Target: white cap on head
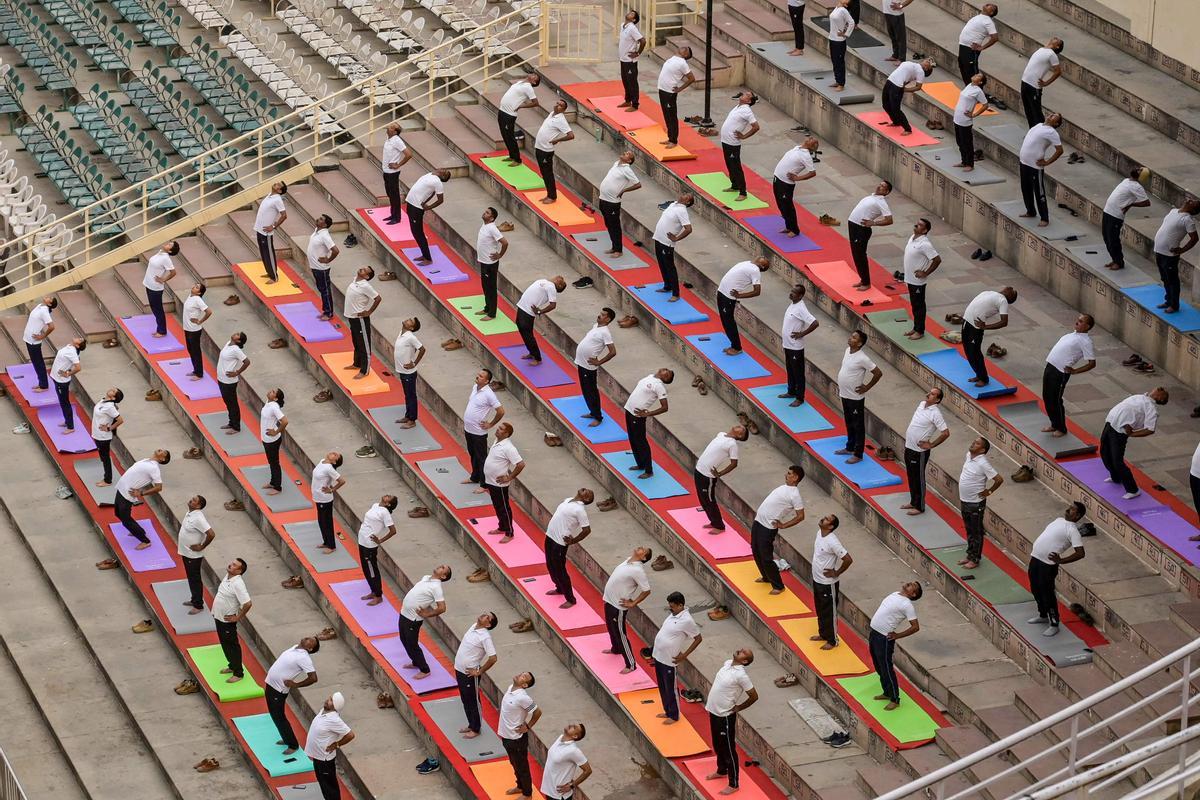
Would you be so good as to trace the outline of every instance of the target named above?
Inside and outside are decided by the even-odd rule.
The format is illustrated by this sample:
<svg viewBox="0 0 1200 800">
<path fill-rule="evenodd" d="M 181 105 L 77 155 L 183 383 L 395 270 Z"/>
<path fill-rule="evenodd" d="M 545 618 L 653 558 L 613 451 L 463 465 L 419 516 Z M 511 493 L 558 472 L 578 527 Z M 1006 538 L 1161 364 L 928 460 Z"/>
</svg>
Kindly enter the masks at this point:
<svg viewBox="0 0 1200 800">
<path fill-rule="evenodd" d="M 341 692 L 335 692 L 331 697 L 334 710 L 339 712 L 344 708 L 345 702 L 345 698 Z"/>
</svg>

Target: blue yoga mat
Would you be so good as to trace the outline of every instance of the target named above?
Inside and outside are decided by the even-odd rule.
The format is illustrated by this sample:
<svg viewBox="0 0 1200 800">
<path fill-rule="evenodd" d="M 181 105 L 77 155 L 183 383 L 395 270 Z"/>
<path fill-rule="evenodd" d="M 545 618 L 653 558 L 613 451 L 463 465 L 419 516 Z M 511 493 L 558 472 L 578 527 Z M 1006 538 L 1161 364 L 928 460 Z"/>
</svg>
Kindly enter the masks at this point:
<svg viewBox="0 0 1200 800">
<path fill-rule="evenodd" d="M 622 451 L 602 454 L 605 459 L 629 478 L 634 487 L 642 493 L 649 499 L 659 499 L 668 497 L 684 495 L 688 493 L 686 489 L 667 473 L 655 461 L 654 466 L 654 472 L 651 478 L 643 480 L 637 478 L 638 473 L 629 469 L 635 465 L 632 452 Z"/>
<path fill-rule="evenodd" d="M 722 351 L 730 344 L 727 336 L 722 331 L 709 334 L 698 334 L 686 337 L 688 341 L 705 355 L 712 364 L 734 380 L 738 380 L 762 377 L 769 375 L 770 371 L 758 363 L 754 358 L 744 351 L 736 355 L 727 355 Z"/>
<path fill-rule="evenodd" d="M 918 359 L 941 377 L 976 399 L 982 399 L 1012 394 L 1016 393 L 1016 386 L 1006 386 L 992 377 L 984 387 L 978 387 L 970 381 L 974 378 L 974 372 L 963 355 L 955 348 L 919 355 Z"/>
<path fill-rule="evenodd" d="M 1200 310 L 1184 301 L 1180 301 L 1180 309 L 1177 313 L 1168 314 L 1155 306 L 1164 301 L 1164 290 L 1160 284 L 1149 284 L 1124 289 L 1123 292 L 1143 308 L 1173 326 L 1185 332 L 1200 330 Z"/>
<path fill-rule="evenodd" d="M 864 454 L 863 460 L 855 464 L 845 464 L 846 459 L 850 456 L 834 454 L 836 450 L 843 448 L 845 444 L 845 436 L 834 436 L 827 438 L 807 441 L 807 443 L 821 458 L 830 464 L 833 468 L 862 489 L 870 489 L 901 484 L 901 478 L 885 469 L 870 454 Z"/>
<path fill-rule="evenodd" d="M 807 433 L 828 430 L 832 430 L 835 426 L 807 402 L 797 407 L 790 407 L 791 399 L 776 396 L 788 389 L 785 383 L 758 387 L 750 389 L 751 394 L 794 433 Z"/>
<path fill-rule="evenodd" d="M 272 777 L 276 777 L 296 774 L 313 770 L 312 762 L 301 749 L 287 757 L 283 755 L 284 747 L 276 744 L 280 734 L 268 713 L 234 718 L 233 722 L 260 763 Z"/>
<path fill-rule="evenodd" d="M 605 413 L 601 425 L 594 427 L 588 427 L 589 420 L 581 419 L 581 415 L 589 412 L 581 395 L 567 397 L 552 399 L 551 403 L 576 431 L 580 435 L 593 444 L 603 444 L 626 440 L 627 436 L 623 428 L 612 418 Z"/>
<path fill-rule="evenodd" d="M 662 317 L 671 325 L 678 325 L 705 321 L 710 318 L 706 313 L 690 305 L 682 298 L 674 303 L 668 302 L 670 294 L 656 292 L 664 285 L 660 282 L 640 287 L 634 286 L 629 289 L 652 311 Z"/>
</svg>

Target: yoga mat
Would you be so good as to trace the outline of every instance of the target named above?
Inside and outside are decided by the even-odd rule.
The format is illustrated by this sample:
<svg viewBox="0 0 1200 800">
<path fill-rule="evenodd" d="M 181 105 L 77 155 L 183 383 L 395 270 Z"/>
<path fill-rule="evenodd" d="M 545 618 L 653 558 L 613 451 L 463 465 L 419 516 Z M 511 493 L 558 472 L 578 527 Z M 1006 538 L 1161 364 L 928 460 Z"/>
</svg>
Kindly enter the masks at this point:
<svg viewBox="0 0 1200 800">
<path fill-rule="evenodd" d="M 423 452 L 440 449 L 441 445 L 437 442 L 420 421 L 412 428 L 401 428 L 398 421 L 404 417 L 406 407 L 402 404 L 370 408 L 368 412 L 376 424 L 403 453 Z"/>
<path fill-rule="evenodd" d="M 756 581 L 760 574 L 754 560 L 748 560 L 718 564 L 718 569 L 725 575 L 728 581 L 766 616 L 772 618 L 811 613 L 812 609 L 808 608 L 804 602 L 785 586 L 783 593 L 776 595 L 770 595 L 771 588 L 768 583 L 760 583 Z"/>
<path fill-rule="evenodd" d="M 795 73 L 820 71 L 829 68 L 830 64 L 829 59 L 814 55 L 812 51 L 803 56 L 789 55 L 793 47 L 793 42 L 775 41 L 752 43 L 749 47 L 774 65 L 785 71 Z"/>
<path fill-rule="evenodd" d="M 1049 215 L 1049 224 L 1045 227 L 1037 227 L 1038 218 L 1026 218 L 1019 216 L 1026 211 L 1022 199 L 995 203 L 996 209 L 1003 215 L 1040 238 L 1048 240 L 1066 240 L 1070 237 L 1084 238 L 1093 230 L 1074 218 L 1065 210 L 1052 206 Z"/>
<path fill-rule="evenodd" d="M 982 387 L 978 387 L 970 381 L 974 378 L 974 372 L 964 356 L 956 349 L 946 349 L 917 356 L 919 360 L 945 380 L 975 399 L 983 399 L 1008 395 L 1016 393 L 1016 386 L 1007 386 L 989 375 L 989 382 Z"/>
<path fill-rule="evenodd" d="M 961 163 L 961 157 L 956 147 L 921 150 L 917 154 L 918 158 L 936 167 L 959 182 L 969 185 L 976 186 L 995 184 L 1005 182 L 1006 178 L 999 174 L 988 169 L 978 158 L 972 170 L 968 171 L 962 167 L 954 166 Z"/>
<path fill-rule="evenodd" d="M 1000 416 L 1015 428 L 1025 437 L 1057 459 L 1078 455 L 1087 455 L 1096 451 L 1097 445 L 1085 443 L 1070 432 L 1060 437 L 1055 437 L 1042 431 L 1049 421 L 1036 400 L 999 406 L 998 412 Z"/>
<path fill-rule="evenodd" d="M 302 492 L 298 485 L 285 472 L 281 484 L 282 492 L 275 495 L 268 495 L 261 487 L 270 480 L 269 466 L 264 465 L 242 467 L 240 471 L 245 482 L 258 498 L 260 503 L 266 506 L 271 512 L 280 513 L 313 508 L 313 504 Z"/>
<path fill-rule="evenodd" d="M 418 695 L 457 686 L 457 679 L 436 658 L 424 643 L 419 643 L 430 671 L 427 677 L 420 678 L 415 667 L 403 666 L 410 662 L 398 635 L 382 638 L 372 639 L 370 644 L 393 668 L 404 682 Z M 393 620 L 392 627 L 395 628 L 398 623 Z M 383 608 L 385 604 L 374 608 Z"/>
<path fill-rule="evenodd" d="M 371 394 L 386 392 L 390 389 L 372 366 L 369 370 L 367 376 L 361 379 L 353 378 L 359 373 L 349 368 L 353 362 L 353 351 L 346 351 L 337 353 L 328 353 L 321 355 L 328 371 L 348 393 L 355 397 Z"/>
<path fill-rule="evenodd" d="M 27 363 L 11 365 L 6 368 L 6 372 L 12 380 L 22 396 L 31 407 L 56 406 L 57 402 L 56 394 L 51 387 L 40 393 L 32 391 L 37 387 L 37 378 L 31 363 Z"/>
<path fill-rule="evenodd" d="M 497 308 L 497 315 L 492 321 L 482 321 L 476 312 L 483 309 L 484 304 L 483 294 L 463 296 L 448 299 L 450 305 L 458 311 L 467 323 L 483 336 L 503 334 L 518 331 L 515 322 L 504 313 L 501 309 Z"/>
<path fill-rule="evenodd" d="M 179 351 L 184 349 L 183 344 L 168 330 L 166 337 L 158 338 L 153 336 L 157 329 L 156 322 L 152 314 L 139 315 L 122 317 L 120 320 L 130 335 L 148 354 L 155 355 Z"/>
<path fill-rule="evenodd" d="M 308 521 L 288 523 L 284 525 L 285 532 L 291 537 L 316 572 L 324 573 L 356 568 L 360 565 L 350 553 L 342 540 L 335 538 L 335 552 L 327 554 L 318 548 L 323 544 L 319 527 L 315 520 Z"/>
<path fill-rule="evenodd" d="M 283 303 L 275 305 L 275 310 L 294 331 L 306 342 L 315 343 L 340 340 L 344 335 L 340 328 L 331 321 L 318 319 L 322 312 L 316 305 L 309 301 L 294 303 Z"/>
<path fill-rule="evenodd" d="M 1145 530 L 1165 545 L 1185 557 L 1188 562 L 1194 565 L 1200 563 L 1200 553 L 1195 542 L 1188 542 L 1189 537 L 1200 533 L 1191 523 L 1166 506 L 1160 506 L 1135 512 L 1130 514 L 1131 521 Z"/>
<path fill-rule="evenodd" d="M 822 650 L 823 641 L 813 641 L 809 638 L 818 633 L 818 621 L 816 616 L 781 620 L 779 624 L 820 675 L 824 677 L 843 675 L 857 675 L 867 671 L 868 667 L 851 648 L 844 638 L 839 640 L 839 644 L 831 650 Z"/>
<path fill-rule="evenodd" d="M 1126 268 L 1119 270 L 1110 270 L 1105 266 L 1110 260 L 1105 247 L 1102 243 L 1068 245 L 1065 249 L 1075 260 L 1098 276 L 1102 276 L 1103 280 L 1120 288 L 1132 287 L 1144 284 L 1156 277 L 1134 266 L 1129 258 L 1126 259 Z"/>
<path fill-rule="evenodd" d="M 276 787 L 281 800 L 322 800 L 322 793 L 318 783 L 304 783 L 288 786 Z"/>
<path fill-rule="evenodd" d="M 533 602 L 562 632 L 602 625 L 604 621 L 600 614 L 577 595 L 577 604 L 569 609 L 562 609 L 558 607 L 563 601 L 562 596 L 545 594 L 555 587 L 547 574 L 518 579 L 522 588 Z"/>
<path fill-rule="evenodd" d="M 610 269 L 619 271 L 629 269 L 634 269 L 648 266 L 649 262 L 643 259 L 634 251 L 630 249 L 623 249 L 621 254 L 614 256 L 604 254 L 611 247 L 611 242 L 607 234 L 601 233 L 588 232 L 572 234 L 571 238 L 594 258 Z"/>
<path fill-rule="evenodd" d="M 934 100 L 952 110 L 956 108 L 962 88 L 952 81 L 935 81 L 923 83 L 921 91 L 931 96 Z M 991 116 L 999 113 L 995 108 L 989 108 L 981 116 Z"/>
<path fill-rule="evenodd" d="M 1049 638 L 1042 633 L 1048 627 L 1046 623 L 1029 624 L 1027 620 L 1038 616 L 1036 601 L 1002 605 L 994 609 L 1003 618 L 1042 655 L 1048 658 L 1057 666 L 1071 666 L 1089 663 L 1093 660 L 1092 650 L 1073 632 L 1065 625 L 1060 625 L 1058 634 Z"/>
<path fill-rule="evenodd" d="M 172 580 L 150 584 L 170 623 L 177 634 L 186 635 L 211 631 L 215 631 L 214 619 L 207 604 L 198 614 L 189 614 L 191 607 L 182 604 L 190 600 L 190 591 L 187 580 Z"/>
<path fill-rule="evenodd" d="M 285 271 L 281 268 L 283 263 L 277 261 L 277 268 L 278 280 L 273 284 L 268 284 L 264 264 L 259 260 L 237 264 L 243 278 L 255 287 L 265 297 L 269 298 L 293 295 L 302 293 L 300 287 L 290 279 Z"/>
<path fill-rule="evenodd" d="M 883 46 L 881 42 L 860 28 L 856 27 L 847 39 L 847 46 L 856 50 L 866 48 Z M 819 16 L 811 18 L 811 21 L 827 33 L 829 32 L 829 20 L 828 16 Z"/>
<path fill-rule="evenodd" d="M 268 713 L 233 718 L 233 721 L 238 731 L 258 760 L 271 777 L 277 777 L 312 771 L 312 761 L 304 753 L 302 748 L 289 756 L 283 756 L 284 746 L 277 745 L 279 734 L 277 729 Z"/>
<path fill-rule="evenodd" d="M 468 520 L 480 539 L 497 557 L 507 567 L 516 568 L 545 563 L 544 552 L 530 537 L 518 522 L 513 521 L 513 540 L 500 545 L 501 534 L 492 535 L 488 532 L 496 529 L 498 518 L 493 515 L 484 517 L 473 517 Z"/>
<path fill-rule="evenodd" d="M 527 191 L 545 188 L 543 180 L 537 172 L 524 164 L 514 165 L 508 162 L 507 156 L 494 156 L 481 159 L 482 164 L 513 189 L 519 191 Z"/>
<path fill-rule="evenodd" d="M 258 427 L 252 419 L 245 420 L 242 428 L 238 433 L 230 435 L 220 427 L 228 422 L 228 413 L 223 411 L 200 414 L 199 419 L 201 426 L 209 433 L 210 441 L 221 448 L 228 455 L 232 457 L 239 457 L 263 452 L 263 445 L 257 435 Z"/>
<path fill-rule="evenodd" d="M 941 143 L 942 140 L 933 137 L 916 128 L 908 135 L 903 135 L 903 129 L 897 126 L 891 126 L 887 113 L 883 111 L 866 111 L 856 115 L 859 120 L 871 126 L 887 138 L 905 147 L 915 147 Z"/>
<path fill-rule="evenodd" d="M 466 727 L 467 723 L 461 700 L 457 697 L 426 701 L 421 705 L 434 723 L 462 758 L 469 763 L 484 761 L 505 757 L 505 751 L 499 737 L 489 725 L 481 725 L 479 736 L 471 739 L 464 738 L 458 731 Z"/>
<path fill-rule="evenodd" d="M 1062 468 L 1074 476 L 1090 489 L 1122 513 L 1130 514 L 1164 507 L 1159 501 L 1145 492 L 1130 500 L 1123 500 L 1124 489 L 1120 483 L 1105 482 L 1109 475 L 1099 457 L 1085 459 L 1066 461 L 1061 464 Z"/>
<path fill-rule="evenodd" d="M 589 412 L 581 394 L 567 397 L 555 398 L 550 401 L 553 406 L 579 434 L 593 444 L 603 444 L 627 440 L 627 433 L 616 420 L 602 411 L 603 421 L 598 427 L 588 427 L 591 418 L 585 420 L 580 417 Z"/>
<path fill-rule="evenodd" d="M 685 299 L 681 298 L 674 302 L 669 302 L 670 294 L 656 291 L 664 285 L 661 281 L 643 286 L 632 286 L 628 288 L 649 310 L 661 317 L 670 325 L 682 325 L 709 320 L 708 314 L 702 310 L 693 306 Z"/>
<path fill-rule="evenodd" d="M 547 357 L 549 350 L 548 346 L 542 353 L 543 357 L 541 363 L 535 366 L 522 357 L 528 353 L 526 347 L 522 344 L 506 346 L 499 348 L 499 352 L 512 366 L 519 373 L 534 387 L 543 388 L 575 383 L 575 379 L 570 376 L 551 359 Z"/>
<path fill-rule="evenodd" d="M 547 217 L 559 227 L 570 227 L 591 224 L 595 221 L 594 217 L 575 205 L 574 201 L 561 194 L 553 203 L 545 204 L 539 202 L 547 195 L 544 190 L 525 192 L 523 196 L 527 203 Z"/>
<path fill-rule="evenodd" d="M 399 223 L 389 224 L 383 223 L 390 213 L 390 206 L 383 206 L 375 208 L 362 210 L 379 229 L 386 240 L 393 244 L 414 242 L 410 226 L 410 217 L 404 215 Z"/>
<path fill-rule="evenodd" d="M 243 679 L 235 683 L 227 683 L 228 674 L 221 674 L 221 670 L 229 667 L 220 644 L 213 644 L 188 648 L 187 653 L 192 660 L 198 673 L 211 690 L 216 694 L 220 702 L 235 702 L 264 696 L 264 690 L 255 680 L 248 669 L 244 671 Z"/>
<path fill-rule="evenodd" d="M 708 334 L 697 334 L 686 337 L 688 341 L 708 359 L 713 365 L 734 380 L 739 380 L 763 377 L 769 375 L 770 371 L 761 365 L 748 353 L 744 351 L 735 355 L 727 355 L 723 350 L 731 344 L 728 338 L 723 332 L 715 332 Z"/>
<path fill-rule="evenodd" d="M 58 406 L 44 406 L 37 409 L 38 420 L 48 434 L 57 451 L 61 453 L 84 453 L 93 451 L 97 448 L 90 435 L 88 426 L 83 423 L 79 406 L 72 401 L 74 429 L 69 434 L 63 426 L 64 418 Z"/>
<path fill-rule="evenodd" d="M 719 798 L 728 785 L 728 778 L 720 777 L 710 780 L 706 777 L 716 771 L 716 756 L 702 758 L 691 759 L 684 762 L 684 766 L 693 777 L 695 784 L 710 798 Z M 741 800 L 765 800 L 768 796 L 758 785 L 751 771 L 743 769 L 740 774 L 739 787 L 736 796 Z"/>
<path fill-rule="evenodd" d="M 956 564 L 965 557 L 966 545 L 964 543 L 956 546 L 934 550 L 930 553 L 958 577 L 973 576 L 968 582 L 969 587 L 994 606 L 1024 602 L 1031 596 L 1028 590 L 985 556 L 976 570 L 967 570 Z"/>
<path fill-rule="evenodd" d="M 447 457 L 438 459 L 431 459 L 418 462 L 418 466 L 437 491 L 457 508 L 466 508 L 492 505 L 488 493 L 475 493 L 477 485 L 472 483 L 466 484 L 460 483 L 469 477 L 469 472 L 461 465 L 456 457 Z"/>
<path fill-rule="evenodd" d="M 1004 145 L 1015 154 L 1019 153 L 1020 148 L 1028 131 L 1027 124 L 1006 123 L 1004 124 L 988 124 L 981 127 L 982 131 L 988 137 Z"/>
<path fill-rule="evenodd" d="M 679 145 L 669 149 L 662 142 L 666 140 L 666 132 L 662 125 L 654 125 L 636 130 L 627 131 L 627 136 L 645 151 L 649 155 L 659 161 L 664 162 L 689 160 L 697 157 L 685 148 Z"/>
<path fill-rule="evenodd" d="M 960 546 L 964 541 L 964 537 L 952 528 L 941 515 L 926 505 L 926 510 L 923 514 L 911 516 L 901 506 L 909 502 L 909 494 L 905 492 L 874 495 L 874 499 L 892 520 L 894 524 L 926 550 Z"/>
<path fill-rule="evenodd" d="M 853 286 L 859 283 L 859 277 L 855 268 L 844 260 L 827 262 L 811 263 L 806 265 L 815 278 L 826 284 L 843 299 L 855 306 L 860 306 L 864 300 L 869 300 L 874 304 L 890 303 L 893 298 L 874 286 L 864 291 L 854 290 Z M 872 274 L 872 281 L 876 279 L 877 275 Z"/>
<path fill-rule="evenodd" d="M 814 407 L 806 402 L 797 407 L 791 407 L 792 398 L 779 398 L 778 395 L 786 391 L 787 384 L 773 384 L 750 389 L 750 393 L 772 414 L 776 417 L 793 433 L 806 433 L 830 430 L 836 427 Z"/>
<path fill-rule="evenodd" d="M 171 382 L 177 391 L 182 392 L 189 400 L 204 400 L 220 397 L 220 391 L 216 381 L 209 371 L 198 381 L 193 381 L 188 375 L 193 371 L 190 359 L 175 360 L 163 360 L 157 362 L 163 373 Z"/>
<path fill-rule="evenodd" d="M 725 172 L 710 172 L 706 173 L 694 173 L 687 176 L 690 181 L 715 200 L 731 210 L 740 211 L 768 208 L 769 204 L 752 194 L 748 194 L 745 200 L 738 200 L 736 192 L 727 191 L 730 184 L 729 178 Z"/>
<path fill-rule="evenodd" d="M 784 232 L 784 223 L 781 216 L 774 214 L 743 218 L 744 222 L 777 250 L 783 253 L 791 253 L 818 250 L 822 247 L 801 232 L 796 237 L 788 237 Z"/>
<path fill-rule="evenodd" d="M 629 469 L 635 465 L 632 453 L 628 451 L 617 451 L 602 454 L 607 461 L 639 491 L 649 499 L 657 499 L 688 494 L 687 490 L 680 484 L 656 462 L 651 462 L 655 470 L 649 479 L 639 479 L 640 472 L 635 472 Z"/>
<path fill-rule="evenodd" d="M 656 124 L 652 118 L 639 110 L 617 107 L 626 101 L 623 95 L 608 96 L 587 98 L 593 109 L 607 116 L 619 127 L 625 130 L 636 130 L 652 126 Z"/>
<path fill-rule="evenodd" d="M 665 720 L 656 716 L 663 711 L 658 689 L 650 688 L 637 691 L 622 692 L 617 698 L 634 719 L 638 726 L 661 754 L 669 759 L 708 752 L 710 748 L 683 714 L 677 722 L 667 725 Z"/>
<path fill-rule="evenodd" d="M 434 285 L 440 285 L 468 281 L 468 275 L 460 270 L 446 255 L 439 245 L 430 245 L 431 264 L 425 265 L 419 265 L 414 262 L 422 256 L 419 247 L 406 248 L 401 251 L 413 264 L 414 268 Z"/>
<path fill-rule="evenodd" d="M 865 490 L 900 484 L 901 478 L 885 469 L 870 453 L 864 452 L 863 460 L 855 464 L 845 464 L 850 455 L 836 455 L 835 451 L 844 447 L 846 437 L 839 435 L 821 439 L 810 439 L 807 443 L 815 453 L 828 463 L 834 470 L 840 473 L 848 480 Z"/>
<path fill-rule="evenodd" d="M 151 547 L 141 550 L 135 549 L 138 543 L 121 522 L 111 523 L 109 527 L 119 547 L 128 560 L 134 572 L 144 572 L 169 569 L 175 566 L 174 558 L 164 545 L 162 538 L 153 522 L 148 519 L 136 519 L 151 543 Z"/>
<path fill-rule="evenodd" d="M 947 344 L 927 330 L 922 338 L 915 340 L 909 339 L 902 334 L 912 329 L 912 317 L 909 309 L 903 307 L 885 311 L 871 312 L 866 315 L 871 325 L 895 345 L 911 355 L 918 356 L 932 352 L 949 349 Z"/>
<path fill-rule="evenodd" d="M 1180 301 L 1179 311 L 1174 313 L 1167 313 L 1156 306 L 1164 301 L 1165 297 L 1161 284 L 1150 284 L 1136 287 L 1124 288 L 1123 293 L 1145 310 L 1183 332 L 1188 332 L 1200 330 L 1200 310 L 1183 300 Z"/>
<path fill-rule="evenodd" d="M 624 657 L 619 654 L 606 654 L 601 651 L 611 646 L 608 634 L 603 633 L 571 637 L 566 640 L 589 668 L 609 690 L 615 694 L 652 687 L 656 685 L 654 681 L 636 661 L 634 671 L 621 675 L 620 670 L 624 668 Z"/>
<path fill-rule="evenodd" d="M 359 599 L 365 594 L 371 590 L 365 579 L 355 579 L 328 584 L 329 587 L 368 637 L 380 636 L 396 632 L 398 628 L 399 611 L 386 594 L 380 604 L 373 606 L 366 606 L 367 601 Z"/>
<path fill-rule="evenodd" d="M 715 559 L 744 558 L 750 556 L 752 551 L 748 540 L 727 524 L 725 531 L 715 532 L 703 527 L 708 521 L 705 511 L 697 506 L 677 509 L 671 509 L 666 513 L 707 552 Z"/>
<path fill-rule="evenodd" d="M 806 71 L 799 75 L 801 82 L 808 86 L 834 105 L 843 106 L 872 103 L 875 98 L 874 87 L 866 82 L 851 75 L 846 76 L 843 90 L 839 92 L 832 88 L 834 76 L 830 67 L 822 70 Z"/>
<path fill-rule="evenodd" d="M 485 800 L 511 800 L 510 796 L 506 794 L 508 789 L 513 788 L 514 782 L 512 767 L 506 759 L 469 765 L 471 771 L 482 790 Z M 532 800 L 545 800 L 538 789 L 538 781 L 534 780 Z"/>
<path fill-rule="evenodd" d="M 901 701 L 898 707 L 891 711 L 883 711 L 887 702 L 872 699 L 881 691 L 878 675 L 872 674 L 856 677 L 842 678 L 838 682 L 870 715 L 900 743 L 907 744 L 931 740 L 940 726 L 901 688 Z"/>
<path fill-rule="evenodd" d="M 78 459 L 73 462 L 73 467 L 81 482 L 87 489 L 95 503 L 100 506 L 112 506 L 115 501 L 115 484 L 123 473 L 114 463 L 113 470 L 113 484 L 107 487 L 98 487 L 93 485 L 103 477 L 103 469 L 98 458 L 90 458 L 88 459 Z"/>
</svg>

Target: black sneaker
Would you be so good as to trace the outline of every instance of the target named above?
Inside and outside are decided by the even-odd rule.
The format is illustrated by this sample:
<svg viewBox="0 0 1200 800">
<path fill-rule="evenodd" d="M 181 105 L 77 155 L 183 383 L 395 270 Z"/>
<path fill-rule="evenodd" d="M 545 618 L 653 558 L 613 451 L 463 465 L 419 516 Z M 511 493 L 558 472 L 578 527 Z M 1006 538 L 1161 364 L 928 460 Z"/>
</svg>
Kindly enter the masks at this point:
<svg viewBox="0 0 1200 800">
<path fill-rule="evenodd" d="M 427 758 L 417 766 L 416 770 L 419 774 L 426 775 L 440 771 L 440 761 L 433 758 Z"/>
<path fill-rule="evenodd" d="M 836 734 L 827 742 L 832 748 L 839 749 L 852 743 L 852 740 L 848 733 L 843 732 Z"/>
<path fill-rule="evenodd" d="M 582 276 L 571 284 L 578 289 L 583 289 L 588 288 L 594 285 L 593 279 L 588 276 Z"/>
<path fill-rule="evenodd" d="M 671 200 L 666 200 L 658 204 L 658 208 L 661 210 L 666 210 L 675 201 Z"/>
<path fill-rule="evenodd" d="M 348 248 L 352 248 L 358 245 L 358 241 L 356 237 L 352 232 L 344 238 L 343 245 Z"/>
</svg>

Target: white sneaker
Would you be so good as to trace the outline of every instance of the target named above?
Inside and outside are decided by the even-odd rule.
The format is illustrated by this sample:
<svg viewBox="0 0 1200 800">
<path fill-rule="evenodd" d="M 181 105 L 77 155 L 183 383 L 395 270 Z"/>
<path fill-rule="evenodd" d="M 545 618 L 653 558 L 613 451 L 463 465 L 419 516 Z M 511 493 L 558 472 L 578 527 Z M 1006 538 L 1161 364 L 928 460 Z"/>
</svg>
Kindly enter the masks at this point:
<svg viewBox="0 0 1200 800">
<path fill-rule="evenodd" d="M 1038 624 L 1044 624 L 1048 621 L 1047 617 L 1043 616 L 1039 616 L 1028 619 L 1026 622 L 1031 625 Z"/>
<path fill-rule="evenodd" d="M 1041 633 L 1045 637 L 1051 637 L 1056 636 L 1059 632 L 1059 625 L 1050 625 Z"/>
<path fill-rule="evenodd" d="M 1133 499 L 1141 495 L 1140 489 L 1139 491 L 1125 493 L 1122 497 L 1122 499 L 1127 500 Z"/>
</svg>

